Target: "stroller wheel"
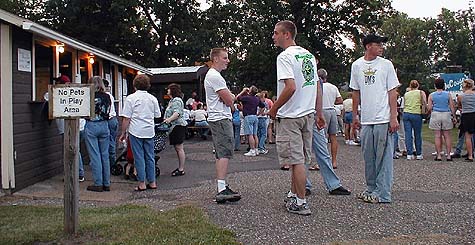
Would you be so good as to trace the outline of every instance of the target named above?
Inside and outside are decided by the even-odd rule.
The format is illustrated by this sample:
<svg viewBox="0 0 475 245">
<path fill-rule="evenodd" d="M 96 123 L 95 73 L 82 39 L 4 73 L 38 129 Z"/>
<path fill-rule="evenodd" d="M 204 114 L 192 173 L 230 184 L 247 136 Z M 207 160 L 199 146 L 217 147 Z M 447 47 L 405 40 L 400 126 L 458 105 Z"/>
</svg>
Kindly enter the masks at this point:
<svg viewBox="0 0 475 245">
<path fill-rule="evenodd" d="M 158 179 L 160 175 L 160 169 L 157 165 L 155 168 L 156 176 L 157 180 Z"/>
<path fill-rule="evenodd" d="M 155 168 L 156 178 L 158 179 L 160 175 L 160 169 L 158 165 L 158 161 L 156 161 L 155 164 Z"/>
<path fill-rule="evenodd" d="M 123 167 L 119 164 L 115 164 L 111 166 L 111 174 L 115 176 L 121 175 L 123 172 Z"/>
</svg>

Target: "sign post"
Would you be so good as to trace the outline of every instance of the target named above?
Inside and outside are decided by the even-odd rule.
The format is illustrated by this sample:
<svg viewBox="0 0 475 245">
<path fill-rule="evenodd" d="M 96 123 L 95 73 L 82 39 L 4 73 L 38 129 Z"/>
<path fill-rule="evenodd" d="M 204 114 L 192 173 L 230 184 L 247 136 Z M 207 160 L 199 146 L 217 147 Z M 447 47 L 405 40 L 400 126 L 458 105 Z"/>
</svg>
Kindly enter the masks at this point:
<svg viewBox="0 0 475 245">
<path fill-rule="evenodd" d="M 94 112 L 94 100 L 93 85 L 69 84 L 63 85 L 49 85 L 48 89 L 49 103 L 49 119 L 64 119 L 64 149 L 63 153 L 64 167 L 64 231 L 69 235 L 77 234 L 79 228 L 78 221 L 79 191 L 79 117 L 91 117 Z"/>
</svg>

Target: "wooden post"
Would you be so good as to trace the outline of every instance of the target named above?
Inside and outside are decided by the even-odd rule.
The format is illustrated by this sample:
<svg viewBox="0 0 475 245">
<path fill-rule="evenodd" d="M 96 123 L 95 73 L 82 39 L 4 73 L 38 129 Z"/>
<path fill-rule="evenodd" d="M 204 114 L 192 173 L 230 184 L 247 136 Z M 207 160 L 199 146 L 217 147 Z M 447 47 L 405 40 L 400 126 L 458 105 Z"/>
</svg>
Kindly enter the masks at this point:
<svg viewBox="0 0 475 245">
<path fill-rule="evenodd" d="M 79 154 L 78 156 L 79 148 L 79 119 L 75 118 L 76 119 L 65 119 L 64 126 L 64 230 L 69 236 L 77 234 L 79 226 L 78 223 L 79 189 Z"/>
</svg>

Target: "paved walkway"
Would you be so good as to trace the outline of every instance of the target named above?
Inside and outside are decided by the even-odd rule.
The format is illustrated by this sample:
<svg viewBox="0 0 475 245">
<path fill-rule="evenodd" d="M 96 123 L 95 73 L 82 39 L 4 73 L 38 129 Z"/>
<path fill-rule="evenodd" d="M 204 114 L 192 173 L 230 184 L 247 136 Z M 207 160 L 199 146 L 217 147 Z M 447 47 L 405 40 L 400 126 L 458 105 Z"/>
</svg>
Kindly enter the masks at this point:
<svg viewBox="0 0 475 245">
<path fill-rule="evenodd" d="M 465 244 L 475 241 L 475 177 L 475 164 L 457 160 L 453 162 L 434 162 L 430 152 L 434 151 L 432 145 L 424 145 L 425 160 L 419 161 L 396 160 L 392 204 L 367 204 L 356 199 L 354 195 L 348 196 L 331 196 L 327 194 L 319 172 L 311 172 L 311 178 L 314 184 L 313 194 L 308 198 L 313 214 L 307 217 L 287 213 L 283 206 L 283 198 L 289 187 L 289 172 L 279 170 L 274 145 L 270 145 L 270 154 L 253 158 L 243 157 L 243 151 L 239 152 L 231 163 L 228 181 L 232 188 L 240 192 L 244 198 L 236 203 L 221 205 L 213 203 L 215 189 L 214 172 L 214 158 L 212 152 L 211 141 L 190 140 L 185 143 L 187 158 L 186 175 L 179 177 L 172 177 L 168 174 L 177 166 L 175 152 L 170 147 L 162 153 L 160 163 L 162 174 L 159 178 L 159 190 L 137 193 L 132 191 L 136 183 L 124 180 L 120 177 L 113 177 L 112 192 L 96 193 L 85 191 L 86 186 L 91 184 L 90 172 L 86 177 L 86 181 L 80 184 L 80 200 L 82 206 L 113 205 L 127 203 L 144 204 L 162 210 L 170 209 L 181 205 L 192 204 L 202 207 L 217 224 L 235 232 L 242 244 L 315 244 L 328 243 L 357 244 L 403 244 L 407 243 L 426 244 Z M 0 205 L 46 204 L 51 205 L 62 205 L 62 175 L 37 184 L 18 192 L 12 197 L 0 197 Z M 344 185 L 356 193 L 364 190 L 363 164 L 359 147 L 343 145 L 340 137 L 340 146 L 337 172 Z"/>
</svg>

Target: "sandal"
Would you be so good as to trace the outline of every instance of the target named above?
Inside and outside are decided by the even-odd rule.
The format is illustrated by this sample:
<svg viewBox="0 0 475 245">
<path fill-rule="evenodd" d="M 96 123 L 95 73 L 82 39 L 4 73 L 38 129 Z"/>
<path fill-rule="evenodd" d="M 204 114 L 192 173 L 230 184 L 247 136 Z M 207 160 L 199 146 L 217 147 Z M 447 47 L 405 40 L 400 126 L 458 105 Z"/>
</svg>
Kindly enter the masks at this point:
<svg viewBox="0 0 475 245">
<path fill-rule="evenodd" d="M 171 176 L 181 176 L 185 175 L 185 171 L 184 170 L 182 171 L 181 172 L 178 168 L 174 170 L 171 174 Z"/>
<path fill-rule="evenodd" d="M 157 186 L 153 187 L 149 184 L 147 184 L 146 187 L 146 189 L 157 189 Z"/>
<path fill-rule="evenodd" d="M 136 186 L 138 187 L 134 188 L 134 191 L 139 192 L 145 191 L 148 189 L 146 188 L 142 189 L 142 188 L 139 187 L 141 186 Z"/>
<path fill-rule="evenodd" d="M 442 161 L 442 159 L 437 157 L 434 159 L 434 161 Z M 449 159 L 447 159 L 449 161 Z M 451 160 L 451 159 L 450 160 Z"/>
<path fill-rule="evenodd" d="M 290 169 L 291 168 L 287 166 L 286 168 L 286 166 L 282 166 L 280 169 L 284 171 L 289 171 Z"/>
</svg>

